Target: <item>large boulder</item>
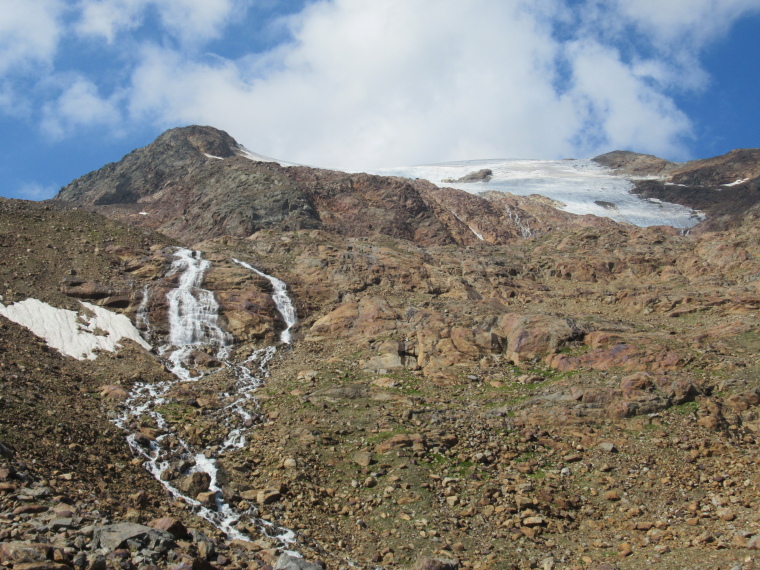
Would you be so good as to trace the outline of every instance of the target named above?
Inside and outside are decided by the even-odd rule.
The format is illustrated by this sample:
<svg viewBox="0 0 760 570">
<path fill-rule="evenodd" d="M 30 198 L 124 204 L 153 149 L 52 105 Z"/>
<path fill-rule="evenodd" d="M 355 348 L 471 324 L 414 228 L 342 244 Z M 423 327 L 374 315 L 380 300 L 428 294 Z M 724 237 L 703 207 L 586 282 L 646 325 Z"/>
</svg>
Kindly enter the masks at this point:
<svg viewBox="0 0 760 570">
<path fill-rule="evenodd" d="M 182 479 L 179 485 L 179 489 L 184 493 L 191 497 L 195 497 L 200 493 L 208 491 L 211 482 L 211 478 L 209 474 L 204 472 L 195 472 Z"/>
<path fill-rule="evenodd" d="M 582 336 L 582 331 L 568 319 L 539 314 L 527 315 L 516 313 L 509 313 L 499 318 L 498 325 L 507 341 L 506 354 L 507 358 L 516 364 L 545 355 L 554 353 L 565 344 Z"/>
<path fill-rule="evenodd" d="M 172 534 L 166 531 L 134 523 L 121 522 L 96 528 L 93 535 L 91 550 L 104 549 L 110 552 L 122 548 L 140 549 L 145 548 L 158 552 L 165 552 L 174 547 L 174 538 Z"/>
<path fill-rule="evenodd" d="M 297 558 L 286 554 L 281 554 L 275 563 L 274 570 L 324 570 L 324 566 L 322 565 L 311 563 L 301 558 Z"/>
<path fill-rule="evenodd" d="M 366 297 L 357 302 L 350 302 L 342 305 L 316 321 L 310 330 L 306 340 L 317 341 L 332 338 L 350 337 L 356 339 L 372 339 L 383 333 L 395 330 L 400 316 L 389 304 L 386 300 L 378 297 Z"/>
</svg>

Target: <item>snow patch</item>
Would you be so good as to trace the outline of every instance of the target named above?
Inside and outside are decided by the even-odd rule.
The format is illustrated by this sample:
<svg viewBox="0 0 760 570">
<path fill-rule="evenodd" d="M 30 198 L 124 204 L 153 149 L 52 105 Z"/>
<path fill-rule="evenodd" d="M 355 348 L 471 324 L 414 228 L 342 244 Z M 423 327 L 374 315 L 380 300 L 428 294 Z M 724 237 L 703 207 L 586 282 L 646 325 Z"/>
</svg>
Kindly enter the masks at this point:
<svg viewBox="0 0 760 570">
<path fill-rule="evenodd" d="M 276 163 L 281 166 L 285 167 L 292 166 L 300 166 L 299 164 L 283 161 L 264 156 L 253 152 L 239 144 L 238 149 L 243 157 L 256 162 L 269 162 Z"/>
<path fill-rule="evenodd" d="M 720 186 L 726 187 L 730 187 L 739 185 L 744 183 L 750 180 L 749 178 L 744 178 L 746 179 L 739 179 L 731 183 L 723 184 Z"/>
<path fill-rule="evenodd" d="M 213 155 L 206 153 L 202 153 L 208 158 L 220 160 L 224 160 L 224 158 Z"/>
<path fill-rule="evenodd" d="M 57 308 L 34 298 L 30 298 L 7 306 L 0 303 L 0 314 L 10 320 L 27 328 L 37 336 L 44 339 L 48 345 L 63 354 L 81 360 L 86 359 L 95 360 L 98 350 L 106 350 L 112 352 L 121 347 L 119 341 L 126 338 L 134 341 L 149 350 L 151 346 L 143 339 L 128 317 L 114 313 L 106 309 L 85 302 L 81 303 L 88 312 L 83 313 Z"/>
</svg>

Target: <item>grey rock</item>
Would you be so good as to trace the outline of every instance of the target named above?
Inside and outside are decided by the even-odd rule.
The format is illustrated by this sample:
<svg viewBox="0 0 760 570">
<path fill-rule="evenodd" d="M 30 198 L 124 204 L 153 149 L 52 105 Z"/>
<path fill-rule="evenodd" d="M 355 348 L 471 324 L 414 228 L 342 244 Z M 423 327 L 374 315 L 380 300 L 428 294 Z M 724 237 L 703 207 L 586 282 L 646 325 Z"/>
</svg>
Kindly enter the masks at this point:
<svg viewBox="0 0 760 570">
<path fill-rule="evenodd" d="M 106 559 L 103 555 L 99 554 L 94 554 L 89 557 L 87 561 L 87 570 L 106 570 Z"/>
<path fill-rule="evenodd" d="M 72 518 L 60 518 L 52 520 L 49 524 L 50 529 L 56 532 L 63 529 L 68 529 L 76 526 L 74 523 Z"/>
<path fill-rule="evenodd" d="M 282 554 L 277 560 L 273 570 L 323 570 L 323 567 L 319 565 L 311 563 L 301 558 L 297 558 L 284 554 Z"/>
<path fill-rule="evenodd" d="M 125 547 L 136 550 L 147 548 L 160 552 L 164 552 L 174 546 L 173 537 L 169 532 L 133 523 L 117 523 L 110 525 L 97 527 L 93 533 L 92 550 L 104 549 L 110 552 Z"/>
<path fill-rule="evenodd" d="M 13 455 L 13 453 L 12 449 L 1 442 L 0 443 L 0 456 L 1 456 L 7 459 L 12 459 Z"/>
<path fill-rule="evenodd" d="M 435 559 L 424 557 L 417 560 L 412 570 L 457 570 L 459 567 L 459 563 L 457 560 L 445 559 Z"/>
</svg>

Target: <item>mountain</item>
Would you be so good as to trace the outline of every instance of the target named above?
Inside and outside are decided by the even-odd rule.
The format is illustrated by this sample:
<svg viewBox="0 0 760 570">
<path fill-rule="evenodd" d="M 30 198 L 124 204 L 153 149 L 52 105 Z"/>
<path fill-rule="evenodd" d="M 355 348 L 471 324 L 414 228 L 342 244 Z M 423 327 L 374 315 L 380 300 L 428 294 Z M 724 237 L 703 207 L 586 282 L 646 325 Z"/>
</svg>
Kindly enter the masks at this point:
<svg viewBox="0 0 760 570">
<path fill-rule="evenodd" d="M 708 161 L 677 164 L 621 151 L 583 162 L 521 163 L 519 177 L 554 192 L 565 175 L 583 183 L 616 180 L 634 192 L 666 192 L 686 208 L 704 205 L 705 219 L 690 228 L 618 222 L 607 217 L 574 214 L 554 197 L 505 193 L 512 160 L 415 167 L 458 182 L 330 171 L 284 164 L 253 155 L 224 133 L 207 126 L 169 130 L 152 144 L 73 182 L 47 203 L 0 200 L 0 512 L 0 562 L 13 570 L 84 568 L 477 568 L 607 566 L 677 568 L 745 564 L 760 541 L 757 532 L 760 256 L 754 151 L 739 151 Z M 645 201 L 608 192 L 609 212 Z M 746 195 L 747 209 L 730 212 L 729 204 Z M 640 211 L 657 216 L 655 195 Z"/>
</svg>

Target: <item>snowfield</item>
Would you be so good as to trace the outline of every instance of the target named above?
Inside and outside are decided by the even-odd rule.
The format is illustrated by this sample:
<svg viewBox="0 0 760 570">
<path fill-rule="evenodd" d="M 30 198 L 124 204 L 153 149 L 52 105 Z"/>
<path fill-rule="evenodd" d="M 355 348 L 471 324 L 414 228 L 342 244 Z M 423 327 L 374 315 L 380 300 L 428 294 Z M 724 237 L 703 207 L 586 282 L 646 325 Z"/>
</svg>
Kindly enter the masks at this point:
<svg viewBox="0 0 760 570">
<path fill-rule="evenodd" d="M 48 345 L 63 354 L 80 360 L 97 358 L 97 350 L 106 350 L 112 352 L 121 347 L 119 341 L 126 338 L 134 341 L 147 349 L 151 349 L 150 345 L 142 339 L 140 333 L 126 316 L 117 314 L 101 307 L 84 302 L 81 304 L 88 310 L 85 314 L 55 307 L 36 299 L 30 298 L 7 306 L 0 302 L 0 315 L 27 328 L 37 336 L 44 339 Z"/>
</svg>

